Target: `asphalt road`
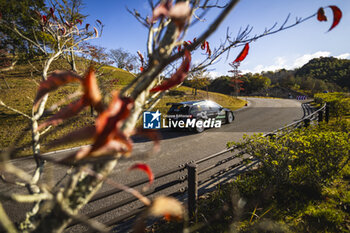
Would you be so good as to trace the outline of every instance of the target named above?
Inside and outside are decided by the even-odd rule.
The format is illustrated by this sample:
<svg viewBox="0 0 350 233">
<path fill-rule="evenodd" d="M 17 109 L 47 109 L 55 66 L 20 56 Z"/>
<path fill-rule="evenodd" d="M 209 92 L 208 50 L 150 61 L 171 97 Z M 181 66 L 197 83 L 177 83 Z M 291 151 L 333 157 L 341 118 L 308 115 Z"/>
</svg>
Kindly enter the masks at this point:
<svg viewBox="0 0 350 233">
<path fill-rule="evenodd" d="M 303 114 L 300 102 L 294 100 L 280 99 L 272 99 L 248 98 L 249 106 L 235 112 L 235 119 L 233 123 L 228 125 L 224 125 L 218 129 L 209 129 L 200 134 L 191 133 L 187 131 L 177 131 L 165 129 L 161 130 L 162 139 L 160 153 L 149 156 L 148 153 L 152 147 L 152 142 L 138 139 L 135 140 L 133 153 L 130 159 L 121 160 L 114 170 L 110 177 L 114 180 L 121 183 L 126 184 L 145 176 L 143 173 L 137 171 L 129 172 L 128 169 L 131 165 L 137 162 L 146 162 L 152 169 L 155 174 L 175 167 L 180 164 L 199 159 L 224 149 L 228 141 L 239 141 L 245 133 L 249 134 L 261 132 L 269 132 L 301 118 Z M 17 220 L 23 217 L 24 210 L 30 207 L 30 205 L 22 205 L 19 207 L 10 202 L 2 202 L 5 208 L 11 218 Z M 56 165 L 47 164 L 46 168 L 47 181 L 57 180 L 63 177 L 67 169 Z M 34 171 L 35 165 L 31 158 L 13 160 L 12 163 L 28 172 Z M 87 207 L 82 211 L 85 213 L 124 197 L 122 196 L 116 196 L 106 201 L 99 201 L 92 205 Z M 1 183 L 0 186 L 0 192 L 4 193 L 21 192 L 26 192 L 23 188 Z M 116 213 L 112 213 L 97 219 L 101 221 L 105 221 L 121 212 Z M 66 152 L 51 155 L 49 156 L 63 157 L 68 153 Z M 105 184 L 100 191 L 111 189 L 110 185 Z M 83 229 L 77 227 L 70 230 L 72 232 L 79 232 Z"/>
</svg>

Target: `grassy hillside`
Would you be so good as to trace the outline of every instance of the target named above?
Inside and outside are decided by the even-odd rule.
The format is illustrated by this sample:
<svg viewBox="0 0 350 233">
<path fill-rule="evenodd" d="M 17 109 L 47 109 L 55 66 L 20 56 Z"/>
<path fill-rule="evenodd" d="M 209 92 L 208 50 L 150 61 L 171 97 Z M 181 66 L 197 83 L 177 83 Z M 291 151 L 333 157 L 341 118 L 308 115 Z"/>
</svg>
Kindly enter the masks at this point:
<svg viewBox="0 0 350 233">
<path fill-rule="evenodd" d="M 4 81 L 0 79 L 0 98 L 5 104 L 26 114 L 31 116 L 31 110 L 34 97 L 40 81 L 40 77 L 34 72 L 33 79 L 30 74 L 31 67 L 26 64 L 21 64 L 11 71 L 4 74 L 5 79 L 10 87 L 8 90 Z M 12 145 L 17 136 L 29 126 L 30 121 L 19 114 L 0 106 L 0 150 Z M 111 66 L 101 68 L 106 75 L 98 78 L 99 85 L 104 93 L 108 93 L 114 90 L 119 90 L 129 83 L 135 77 L 128 72 Z M 90 116 L 90 110 L 88 108 L 64 127 L 57 127 L 53 130 L 48 131 L 45 139 L 43 145 L 49 141 L 59 138 L 69 132 L 87 125 L 93 124 L 95 118 Z M 182 101 L 207 98 L 207 93 L 203 91 L 199 91 L 197 96 L 193 96 L 189 87 L 180 87 L 172 91 L 161 100 L 155 108 L 164 112 L 170 107 L 166 106 L 166 102 L 178 102 Z M 242 107 L 245 103 L 244 101 L 222 94 L 208 92 L 209 99 L 213 100 L 224 106 L 233 110 Z M 47 107 L 51 106 L 55 103 L 78 90 L 80 87 L 78 83 L 74 83 L 65 86 L 50 94 Z M 31 139 L 31 132 L 27 131 L 24 138 L 20 142 L 18 146 L 24 145 L 29 143 Z M 74 146 L 83 145 L 89 143 L 87 140 L 82 142 L 63 146 L 59 148 L 55 148 L 55 150 Z M 59 63 L 54 64 L 52 71 L 61 67 L 68 68 L 67 64 Z M 30 148 L 21 150 L 20 155 L 27 155 L 31 153 Z M 41 151 L 47 152 L 44 145 Z"/>
</svg>

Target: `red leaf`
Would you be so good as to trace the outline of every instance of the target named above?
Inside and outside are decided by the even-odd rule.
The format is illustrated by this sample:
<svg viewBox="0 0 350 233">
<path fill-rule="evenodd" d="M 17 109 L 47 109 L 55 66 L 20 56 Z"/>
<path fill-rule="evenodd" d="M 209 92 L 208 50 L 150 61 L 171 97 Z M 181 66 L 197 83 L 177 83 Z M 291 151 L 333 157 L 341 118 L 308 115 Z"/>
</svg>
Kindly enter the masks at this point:
<svg viewBox="0 0 350 233">
<path fill-rule="evenodd" d="M 206 53 L 208 53 L 209 58 L 211 55 L 211 50 L 209 44 L 209 43 L 210 42 L 206 41 Z"/>
<path fill-rule="evenodd" d="M 317 13 L 317 17 L 318 21 L 327 21 L 327 16 L 326 18 L 324 10 L 321 6 L 321 9 L 320 7 Z"/>
<path fill-rule="evenodd" d="M 34 108 L 35 110 L 38 106 L 39 102 L 42 98 L 47 93 L 55 90 L 61 86 L 71 82 L 82 81 L 81 77 L 77 74 L 71 71 L 55 71 L 44 81 L 40 83 L 40 84 L 36 97 L 34 101 Z"/>
<path fill-rule="evenodd" d="M 180 52 L 182 48 L 182 46 L 180 44 L 177 48 L 178 52 Z"/>
<path fill-rule="evenodd" d="M 83 100 L 84 98 L 84 103 L 89 104 L 90 104 L 95 107 L 98 112 L 102 112 L 103 111 L 103 107 L 101 101 L 102 98 L 99 90 L 94 70 L 91 66 L 86 74 L 84 79 L 82 83 L 84 88 L 84 93 Z"/>
<path fill-rule="evenodd" d="M 185 50 L 185 58 L 182 63 L 181 65 L 175 73 L 175 74 L 172 75 L 170 79 L 165 81 L 161 84 L 150 90 L 152 92 L 168 90 L 170 88 L 179 84 L 184 81 L 190 68 L 191 56 L 190 52 L 187 50 Z"/>
<path fill-rule="evenodd" d="M 91 24 L 86 24 L 85 29 L 88 30 L 88 29 L 90 25 Z"/>
<path fill-rule="evenodd" d="M 339 24 L 340 21 L 342 17 L 342 13 L 340 9 L 337 6 L 331 5 L 332 6 L 328 6 L 332 9 L 333 13 L 333 22 L 331 28 L 327 31 L 330 31 Z"/>
<path fill-rule="evenodd" d="M 82 24 L 82 20 L 78 19 L 76 20 L 78 24 L 79 23 L 81 26 Z"/>
<path fill-rule="evenodd" d="M 204 50 L 206 49 L 206 41 L 203 41 L 201 45 L 201 49 Z"/>
<path fill-rule="evenodd" d="M 38 131 L 45 127 L 49 125 L 56 125 L 60 124 L 63 120 L 71 117 L 76 115 L 77 114 L 86 106 L 83 101 L 83 99 L 80 99 L 76 101 L 63 108 L 53 116 L 43 123 L 38 127 Z"/>
<path fill-rule="evenodd" d="M 97 150 L 105 145 L 110 141 L 116 138 L 121 138 L 119 131 L 121 125 L 125 119 L 129 116 L 131 109 L 133 105 L 133 101 L 129 98 L 120 98 L 118 93 L 115 93 L 113 99 L 110 104 L 107 110 L 101 113 L 96 120 L 96 133 L 94 139 L 95 140 L 91 151 Z"/>
<path fill-rule="evenodd" d="M 42 17 L 42 20 L 45 24 L 47 22 L 47 18 L 44 14 Z"/>
<path fill-rule="evenodd" d="M 129 170 L 133 170 L 136 169 L 140 170 L 144 172 L 148 175 L 150 185 L 151 184 L 152 184 L 154 180 L 154 176 L 151 169 L 147 164 L 142 163 L 138 163 L 129 168 Z"/>
<path fill-rule="evenodd" d="M 170 0 L 166 0 L 168 1 L 163 1 L 154 8 L 150 22 L 153 23 L 161 17 L 167 17 L 169 13 L 169 11 L 172 5 L 172 1 Z"/>
<path fill-rule="evenodd" d="M 97 19 L 96 21 L 101 25 L 103 23 L 101 21 Z"/>
<path fill-rule="evenodd" d="M 142 72 L 144 71 L 144 67 L 141 66 L 140 69 L 141 73 Z"/>
<path fill-rule="evenodd" d="M 246 43 L 242 51 L 241 52 L 233 62 L 234 63 L 243 61 L 246 57 L 248 53 L 249 49 L 249 43 Z"/>
</svg>

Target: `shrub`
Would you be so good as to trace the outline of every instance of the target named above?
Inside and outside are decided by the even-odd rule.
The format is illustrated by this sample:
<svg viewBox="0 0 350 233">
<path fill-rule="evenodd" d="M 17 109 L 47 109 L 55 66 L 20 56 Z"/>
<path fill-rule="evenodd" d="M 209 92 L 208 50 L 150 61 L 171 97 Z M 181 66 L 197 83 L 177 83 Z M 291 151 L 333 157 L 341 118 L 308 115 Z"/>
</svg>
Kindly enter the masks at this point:
<svg viewBox="0 0 350 233">
<path fill-rule="evenodd" d="M 337 92 L 333 92 L 335 93 L 321 93 L 315 94 L 314 99 L 315 97 L 315 102 L 319 104 L 322 104 L 326 102 L 329 104 L 330 108 L 330 115 L 334 117 L 338 120 L 339 120 L 350 113 L 350 95 L 345 93 Z"/>
<path fill-rule="evenodd" d="M 258 159 L 261 163 L 260 170 L 250 175 L 245 176 L 237 181 L 240 185 L 242 191 L 247 195 L 254 195 L 257 191 L 262 192 L 268 192 L 277 196 L 280 194 L 285 197 L 283 193 L 293 187 L 296 192 L 303 191 L 303 194 L 314 194 L 318 193 L 322 185 L 327 184 L 335 178 L 349 160 L 350 148 L 350 137 L 348 131 L 350 127 L 348 123 L 333 126 L 323 125 L 300 129 L 288 134 L 273 139 L 259 135 L 252 136 L 239 143 L 232 143 L 239 146 L 244 147 L 247 153 Z M 292 194 L 291 198 L 295 198 Z M 284 202 L 289 200 L 284 199 Z"/>
</svg>

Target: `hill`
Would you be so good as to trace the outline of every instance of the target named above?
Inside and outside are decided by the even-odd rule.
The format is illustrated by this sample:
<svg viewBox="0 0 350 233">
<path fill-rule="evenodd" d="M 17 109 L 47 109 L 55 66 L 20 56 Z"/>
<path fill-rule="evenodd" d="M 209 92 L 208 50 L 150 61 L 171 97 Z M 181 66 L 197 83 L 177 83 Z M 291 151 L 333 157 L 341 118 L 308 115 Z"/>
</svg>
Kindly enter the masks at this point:
<svg viewBox="0 0 350 233">
<path fill-rule="evenodd" d="M 39 83 L 41 79 L 38 73 L 29 64 L 23 63 L 18 65 L 12 70 L 2 74 L 10 88 L 9 90 L 4 80 L 0 80 L 0 98 L 5 104 L 26 114 L 31 116 L 31 109 Z M 189 100 L 209 98 L 228 108 L 235 109 L 244 106 L 245 101 L 221 94 L 209 92 L 199 91 L 196 97 L 192 95 L 192 89 L 187 87 L 179 87 L 171 91 L 153 108 L 165 113 L 170 106 L 166 106 L 166 102 L 177 102 Z M 12 145 L 17 136 L 29 126 L 29 120 L 21 115 L 10 110 L 0 106 L 0 150 Z M 108 93 L 112 91 L 121 89 L 133 80 L 134 75 L 127 71 L 110 66 L 101 67 L 102 76 L 98 76 L 99 85 L 103 93 Z M 91 116 L 89 108 L 73 119 L 64 127 L 57 127 L 53 130 L 47 132 L 43 145 L 47 142 L 61 137 L 74 129 L 80 128 L 87 125 L 93 124 L 95 117 Z M 49 107 L 77 91 L 80 87 L 78 83 L 73 83 L 65 86 L 50 94 L 47 107 Z M 68 69 L 69 65 L 60 60 L 53 64 L 52 71 L 62 67 Z M 27 131 L 23 140 L 16 144 L 23 145 L 28 144 L 31 139 L 31 132 Z M 77 144 L 71 144 L 55 149 L 61 149 L 90 143 L 87 141 Z M 30 154 L 30 148 L 26 148 L 21 151 L 20 155 L 25 155 Z M 78 69 L 83 70 L 83 64 L 78 62 Z M 41 151 L 45 152 L 47 151 L 44 146 Z M 47 114 L 43 120 L 51 115 Z"/>
<path fill-rule="evenodd" d="M 320 58 L 316 58 L 311 60 L 306 64 L 300 68 L 296 70 L 295 75 L 298 77 L 308 77 L 321 80 L 328 82 L 332 82 L 342 87 L 346 87 L 350 90 L 350 60 L 344 59 L 339 59 L 332 57 L 322 57 Z"/>
</svg>

